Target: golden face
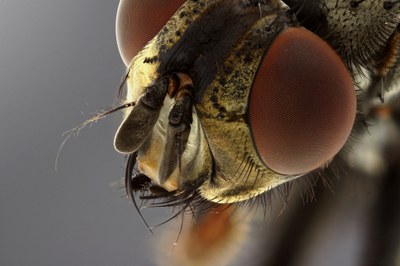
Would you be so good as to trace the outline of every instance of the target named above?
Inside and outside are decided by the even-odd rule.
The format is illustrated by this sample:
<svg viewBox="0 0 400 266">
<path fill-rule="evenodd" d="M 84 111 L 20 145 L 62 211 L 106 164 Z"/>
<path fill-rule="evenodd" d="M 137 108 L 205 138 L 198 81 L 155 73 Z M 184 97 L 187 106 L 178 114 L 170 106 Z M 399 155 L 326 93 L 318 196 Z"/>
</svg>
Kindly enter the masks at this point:
<svg viewBox="0 0 400 266">
<path fill-rule="evenodd" d="M 135 1 L 121 0 L 117 17 L 117 39 L 121 55 L 128 68 L 126 79 L 127 88 L 125 101 L 130 104 L 125 117 L 116 134 L 114 142 L 116 150 L 129 156 L 126 174 L 126 187 L 129 195 L 138 190 L 148 193 L 143 199 L 156 198 L 165 199 L 162 206 L 186 203 L 196 200 L 218 203 L 234 203 L 254 198 L 273 188 L 312 172 L 317 172 L 327 166 L 347 143 L 356 121 L 358 77 L 359 72 L 372 77 L 397 77 L 397 27 L 399 23 L 400 3 L 393 1 L 376 1 L 214 0 L 161 1 L 157 0 Z M 381 29 L 373 39 L 368 39 L 372 31 Z M 376 85 L 373 79 L 366 87 L 373 89 Z M 373 16 L 367 15 L 371 8 L 377 11 Z M 138 175 L 132 174 L 136 166 Z"/>
</svg>

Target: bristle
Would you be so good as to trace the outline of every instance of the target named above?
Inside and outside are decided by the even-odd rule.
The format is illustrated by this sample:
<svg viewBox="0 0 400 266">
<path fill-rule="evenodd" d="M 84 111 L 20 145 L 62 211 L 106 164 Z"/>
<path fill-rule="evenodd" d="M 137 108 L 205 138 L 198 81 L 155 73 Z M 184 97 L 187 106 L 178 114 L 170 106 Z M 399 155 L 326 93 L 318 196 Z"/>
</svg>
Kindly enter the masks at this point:
<svg viewBox="0 0 400 266">
<path fill-rule="evenodd" d="M 135 102 L 130 102 L 119 106 L 114 107 L 106 108 L 102 111 L 96 114 L 95 114 L 90 118 L 84 122 L 77 126 L 63 133 L 62 136 L 66 136 L 65 137 L 58 150 L 56 155 L 55 164 L 55 170 L 58 171 L 58 160 L 61 153 L 62 149 L 71 136 L 78 136 L 81 130 L 85 127 L 89 125 L 90 126 L 95 123 L 109 115 L 118 111 L 131 107 L 135 105 Z"/>
</svg>

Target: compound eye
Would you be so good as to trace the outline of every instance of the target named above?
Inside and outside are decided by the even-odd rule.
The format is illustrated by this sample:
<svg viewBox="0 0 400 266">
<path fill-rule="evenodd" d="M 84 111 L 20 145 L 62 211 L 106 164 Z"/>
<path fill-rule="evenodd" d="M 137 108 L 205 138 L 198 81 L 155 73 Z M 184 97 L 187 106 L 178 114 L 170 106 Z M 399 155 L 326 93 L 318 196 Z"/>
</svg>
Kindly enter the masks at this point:
<svg viewBox="0 0 400 266">
<path fill-rule="evenodd" d="M 339 151 L 343 147 L 349 136 L 355 119 L 356 107 L 356 97 L 352 79 L 344 64 L 340 58 L 330 46 L 316 35 L 302 28 L 287 28 L 275 39 L 267 53 L 259 69 L 250 94 L 248 115 L 254 144 L 259 155 L 267 167 L 281 174 L 294 175 L 307 173 L 322 166 L 330 161 Z"/>
<path fill-rule="evenodd" d="M 169 19 L 182 4 L 186 0 L 121 0 L 118 7 L 116 22 L 116 37 L 119 50 L 121 57 L 126 65 L 128 65 L 134 56 L 156 35 Z"/>
</svg>

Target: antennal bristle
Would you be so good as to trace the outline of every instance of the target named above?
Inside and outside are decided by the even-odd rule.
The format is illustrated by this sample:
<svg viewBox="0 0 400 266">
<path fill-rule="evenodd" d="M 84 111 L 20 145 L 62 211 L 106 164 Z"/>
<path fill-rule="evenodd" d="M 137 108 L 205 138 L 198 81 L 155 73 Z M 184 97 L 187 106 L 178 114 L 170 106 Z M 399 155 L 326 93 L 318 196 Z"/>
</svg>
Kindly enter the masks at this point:
<svg viewBox="0 0 400 266">
<path fill-rule="evenodd" d="M 115 112 L 131 107 L 135 106 L 135 102 L 130 102 L 119 106 L 108 109 L 96 114 L 95 115 L 79 125 L 63 133 L 62 136 L 65 136 L 65 138 L 58 149 L 55 161 L 55 171 L 58 171 L 58 160 L 63 147 L 68 140 L 71 136 L 76 136 L 79 134 L 80 130 L 87 126 L 92 124 Z"/>
</svg>

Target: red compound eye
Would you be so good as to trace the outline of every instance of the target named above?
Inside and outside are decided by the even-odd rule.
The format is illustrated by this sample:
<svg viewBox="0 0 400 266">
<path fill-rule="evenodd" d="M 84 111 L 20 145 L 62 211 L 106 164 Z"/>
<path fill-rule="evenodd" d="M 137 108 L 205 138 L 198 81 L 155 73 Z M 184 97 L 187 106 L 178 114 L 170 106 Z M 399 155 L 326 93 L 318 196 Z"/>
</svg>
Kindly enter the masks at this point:
<svg viewBox="0 0 400 266">
<path fill-rule="evenodd" d="M 144 47 L 144 45 L 154 37 L 166 23 L 169 19 L 182 4 L 186 0 L 121 0 L 119 4 L 116 20 L 116 32 L 117 42 L 121 57 L 126 65 L 128 65 L 133 57 Z"/>
<path fill-rule="evenodd" d="M 288 28 L 278 35 L 272 44 L 261 65 L 250 94 L 249 105 L 249 119 L 254 143 L 261 158 L 269 168 L 279 173 L 293 175 L 306 173 L 322 166 L 335 156 L 348 139 L 355 119 L 356 107 L 356 97 L 352 79 L 341 59 L 330 46 L 317 36 L 303 28 Z"/>
</svg>

